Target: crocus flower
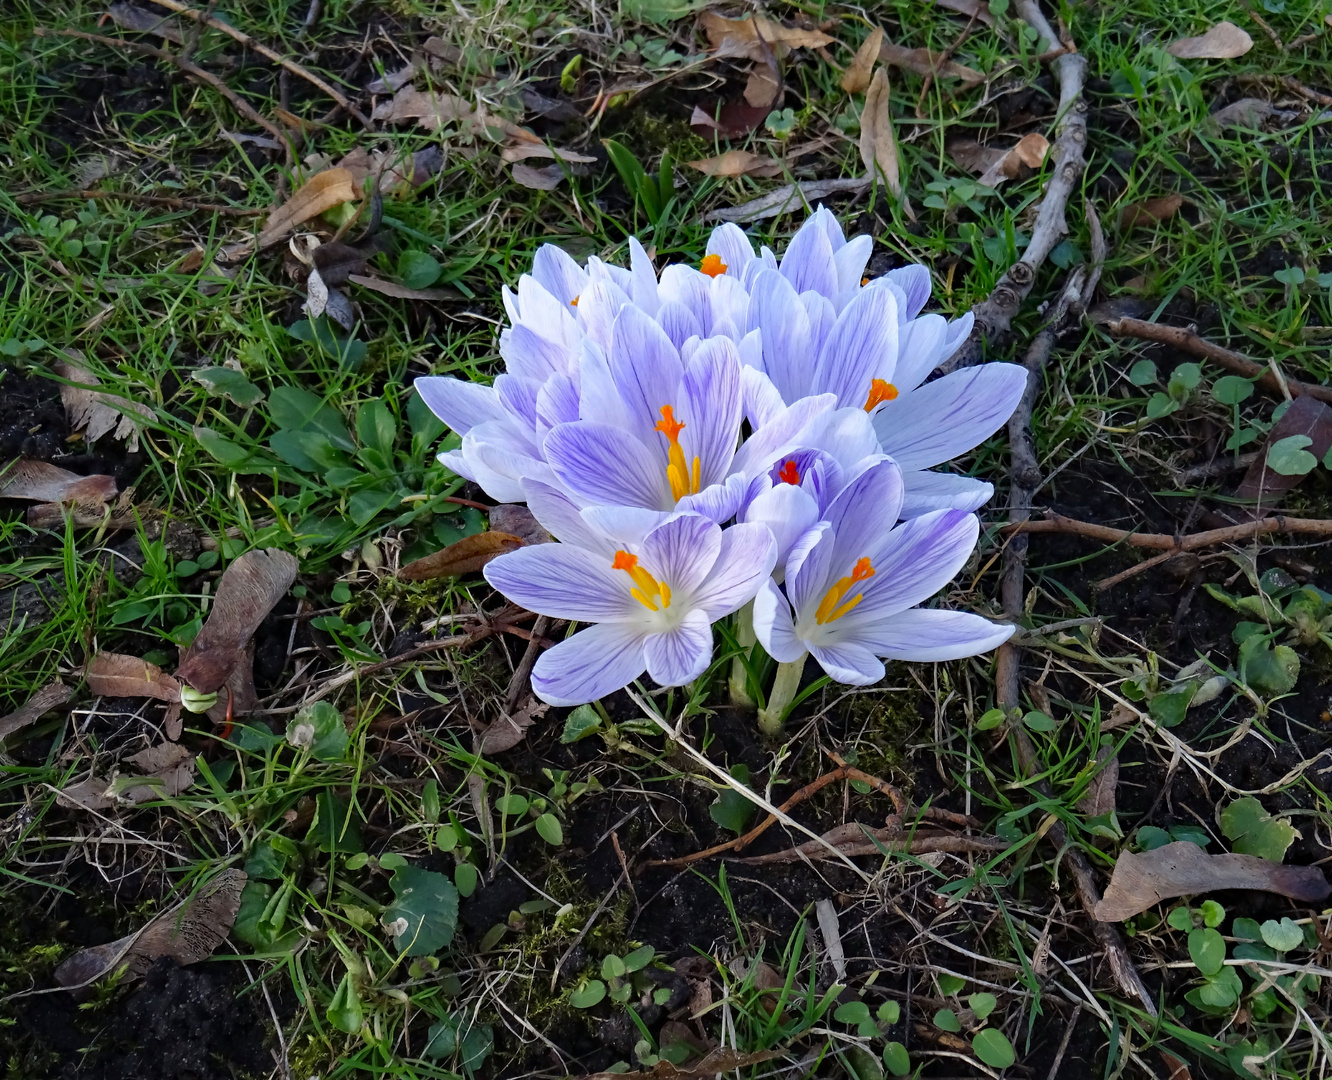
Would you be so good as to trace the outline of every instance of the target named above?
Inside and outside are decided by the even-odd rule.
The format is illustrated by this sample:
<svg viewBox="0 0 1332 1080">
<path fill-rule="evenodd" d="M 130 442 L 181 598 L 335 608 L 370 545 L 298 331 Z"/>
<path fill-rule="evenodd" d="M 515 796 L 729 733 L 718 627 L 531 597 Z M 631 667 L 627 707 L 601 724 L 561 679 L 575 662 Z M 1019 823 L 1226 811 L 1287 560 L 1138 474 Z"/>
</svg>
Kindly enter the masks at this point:
<svg viewBox="0 0 1332 1080">
<path fill-rule="evenodd" d="M 903 497 L 902 470 L 888 459 L 865 470 L 833 500 L 822 519 L 795 543 L 785 563 L 785 592 L 771 579 L 764 584 L 754 601 L 754 630 L 767 652 L 782 664 L 801 663 L 808 652 L 835 681 L 866 686 L 884 678 L 883 657 L 916 661 L 940 661 L 970 656 L 996 647 L 1014 633 L 1014 627 L 990 622 L 974 614 L 917 607 L 949 582 L 966 561 L 976 544 L 979 527 L 976 516 L 957 510 L 935 511 L 897 524 Z"/>
<path fill-rule="evenodd" d="M 711 624 L 747 603 L 770 573 L 775 559 L 773 539 L 761 525 L 737 525 L 725 530 L 697 514 L 677 514 L 651 529 L 640 543 L 619 547 L 580 532 L 588 547 L 557 543 L 525 547 L 491 561 L 483 571 L 489 583 L 512 601 L 542 615 L 593 624 L 544 652 L 533 669 L 532 685 L 537 696 L 551 705 L 574 706 L 605 697 L 647 673 L 662 686 L 683 685 L 699 677 L 711 663 L 713 647 Z"/>
</svg>

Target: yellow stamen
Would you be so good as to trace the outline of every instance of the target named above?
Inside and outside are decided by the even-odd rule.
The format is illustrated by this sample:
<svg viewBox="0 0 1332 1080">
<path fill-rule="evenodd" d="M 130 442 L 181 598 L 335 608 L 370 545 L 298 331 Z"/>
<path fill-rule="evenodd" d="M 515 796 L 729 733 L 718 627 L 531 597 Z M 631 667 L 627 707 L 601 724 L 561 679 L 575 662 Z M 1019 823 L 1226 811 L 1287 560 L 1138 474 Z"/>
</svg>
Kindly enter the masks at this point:
<svg viewBox="0 0 1332 1080">
<path fill-rule="evenodd" d="M 870 412 L 880 404 L 894 400 L 899 396 L 899 392 L 895 385 L 881 379 L 872 379 L 872 384 L 863 411 Z"/>
<path fill-rule="evenodd" d="M 841 578 L 827 591 L 816 612 L 815 620 L 820 625 L 840 618 L 852 610 L 863 599 L 863 593 L 858 593 L 849 599 L 843 599 L 848 591 L 857 583 L 873 577 L 876 573 L 868 557 L 862 557 L 855 565 L 850 576 Z"/>
<path fill-rule="evenodd" d="M 686 425 L 674 419 L 672 406 L 666 405 L 661 408 L 662 420 L 655 425 L 655 429 L 669 439 L 667 477 L 673 497 L 677 501 L 686 495 L 698 493 L 700 489 L 701 463 L 699 456 L 694 456 L 691 468 L 679 443 L 679 434 Z"/>
<path fill-rule="evenodd" d="M 715 254 L 709 254 L 705 256 L 700 265 L 700 271 L 707 276 L 714 278 L 723 274 L 727 271 L 728 267 L 722 261 L 719 255 Z"/>
<path fill-rule="evenodd" d="M 579 297 L 574 297 L 570 302 L 570 306 L 577 307 L 579 303 Z"/>
<path fill-rule="evenodd" d="M 630 590 L 632 596 L 650 610 L 654 611 L 663 610 L 669 607 L 671 594 L 669 586 L 665 582 L 660 582 L 643 568 L 639 567 L 637 557 L 620 549 L 615 555 L 612 565 L 614 569 L 625 571 L 635 583 L 635 587 Z"/>
</svg>

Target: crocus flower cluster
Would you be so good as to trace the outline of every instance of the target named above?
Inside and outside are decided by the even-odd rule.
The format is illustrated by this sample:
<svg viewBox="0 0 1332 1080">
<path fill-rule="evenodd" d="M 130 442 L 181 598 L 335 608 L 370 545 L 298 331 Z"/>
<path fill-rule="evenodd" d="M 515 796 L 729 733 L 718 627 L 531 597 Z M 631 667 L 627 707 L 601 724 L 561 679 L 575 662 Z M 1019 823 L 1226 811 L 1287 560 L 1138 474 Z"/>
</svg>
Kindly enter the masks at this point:
<svg viewBox="0 0 1332 1080">
<path fill-rule="evenodd" d="M 935 468 L 978 445 L 1008 420 L 1026 385 L 1024 368 L 994 362 L 925 380 L 969 335 L 972 321 L 921 313 L 931 293 L 928 271 L 911 265 L 868 280 L 869 236 L 847 240 L 832 213 L 819 208 L 797 232 L 780 261 L 733 224 L 715 229 L 700 265 L 657 268 L 632 238 L 628 269 L 591 258 L 582 266 L 556 246 L 544 246 L 504 302 L 510 320 L 498 342 L 505 369 L 489 387 L 444 376 L 415 381 L 424 401 L 462 440 L 439 460 L 501 502 L 525 502 L 558 543 L 523 548 L 489 563 L 486 579 L 509 599 L 537 613 L 588 625 L 541 655 L 532 675 L 536 694 L 553 705 L 594 701 L 647 674 L 662 686 L 697 680 L 713 662 L 713 623 L 738 612 L 741 641 L 757 640 L 781 666 L 765 714 L 770 722 L 789 701 L 808 655 L 834 680 L 863 686 L 883 678 L 882 657 L 927 661 L 971 656 L 1004 641 L 1013 630 L 967 613 L 919 607 L 953 577 L 975 548 L 979 525 L 974 513 L 993 493 L 990 484 Z"/>
</svg>

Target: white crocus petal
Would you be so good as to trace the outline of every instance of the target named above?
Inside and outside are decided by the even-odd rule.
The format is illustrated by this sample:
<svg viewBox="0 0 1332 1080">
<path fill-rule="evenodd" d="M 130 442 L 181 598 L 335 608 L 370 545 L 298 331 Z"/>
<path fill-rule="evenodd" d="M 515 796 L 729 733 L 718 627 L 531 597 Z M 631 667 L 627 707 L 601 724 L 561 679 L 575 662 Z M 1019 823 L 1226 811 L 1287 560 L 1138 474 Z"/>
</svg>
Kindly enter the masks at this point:
<svg viewBox="0 0 1332 1080">
<path fill-rule="evenodd" d="M 582 335 L 575 320 L 571 306 L 556 298 L 529 275 L 524 275 L 519 279 L 518 302 L 522 321 L 537 330 L 543 336 L 562 345 L 571 350 L 576 349 Z"/>
<path fill-rule="evenodd" d="M 569 304 L 579 296 L 589 283 L 588 275 L 567 252 L 553 244 L 544 244 L 538 250 L 533 261 L 532 275 L 550 293 L 565 304 Z"/>
<path fill-rule="evenodd" d="M 865 268 L 872 252 L 873 244 L 872 238 L 867 235 L 860 235 L 845 243 L 834 255 L 839 300 L 838 305 L 839 310 L 860 290 Z"/>
<path fill-rule="evenodd" d="M 930 609 L 912 608 L 859 628 L 857 638 L 880 655 L 902 660 L 918 662 L 934 662 L 958 659 L 990 651 L 1010 638 L 1017 628 L 1012 625 L 995 623 L 971 613 Z"/>
<path fill-rule="evenodd" d="M 796 634 L 789 603 L 776 583 L 769 579 L 763 584 L 754 599 L 753 622 L 756 637 L 769 655 L 780 663 L 794 663 L 807 653 L 806 647 Z"/>
<path fill-rule="evenodd" d="M 800 398 L 771 417 L 746 440 L 737 450 L 731 470 L 748 478 L 764 470 L 782 454 L 801 447 L 800 436 L 815 417 L 835 406 L 836 400 L 831 393 Z"/>
<path fill-rule="evenodd" d="M 796 540 L 819 520 L 819 506 L 814 497 L 800 486 L 787 483 L 777 483 L 755 497 L 744 511 L 743 521 L 765 526 L 771 533 L 776 545 L 777 565 L 784 569 L 786 559 Z"/>
<path fill-rule="evenodd" d="M 880 376 L 895 384 L 899 394 L 906 394 L 920 386 L 944 358 L 945 343 L 948 333 L 948 324 L 942 316 L 935 314 L 926 314 L 902 324 L 900 328 L 896 370 L 891 376 Z M 891 403 L 880 408 L 891 408 Z"/>
<path fill-rule="evenodd" d="M 915 470 L 903 472 L 904 493 L 900 516 L 904 519 L 943 509 L 952 509 L 975 512 L 992 498 L 994 489 L 992 484 L 974 478 L 947 473 L 924 470 Z"/>
<path fill-rule="evenodd" d="M 583 507 L 580 514 L 587 528 L 609 538 L 618 546 L 635 547 L 641 545 L 652 531 L 670 518 L 671 512 L 638 507 L 630 507 L 602 504 Z"/>
<path fill-rule="evenodd" d="M 695 514 L 679 514 L 666 521 L 646 536 L 641 549 L 642 565 L 659 579 L 668 583 L 674 595 L 691 596 L 712 570 L 721 549 L 723 531 L 716 523 Z"/>
<path fill-rule="evenodd" d="M 914 319 L 919 313 L 929 299 L 932 287 L 929 270 L 921 264 L 911 264 L 892 270 L 885 275 L 885 279 L 901 289 L 905 298 L 905 303 L 899 311 L 899 318 L 903 321 Z"/>
<path fill-rule="evenodd" d="M 811 218 L 796 232 L 780 262 L 780 272 L 790 283 L 798 294 L 812 289 L 830 300 L 837 296 L 837 274 L 832 247 L 828 235 L 819 222 Z"/>
<path fill-rule="evenodd" d="M 603 623 L 586 628 L 542 653 L 534 667 L 531 678 L 534 692 L 542 700 L 559 708 L 590 703 L 621 689 L 642 675 L 646 667 L 644 645 L 647 635 L 644 631 L 616 623 Z"/>
<path fill-rule="evenodd" d="M 657 274 L 651 260 L 637 238 L 630 237 L 629 244 L 632 281 L 631 296 L 633 303 L 649 316 L 655 316 L 659 305 Z"/>
<path fill-rule="evenodd" d="M 844 641 L 835 644 L 808 642 L 810 653 L 830 677 L 839 682 L 850 685 L 871 685 L 882 680 L 885 674 L 884 664 L 869 649 L 856 642 Z"/>
<path fill-rule="evenodd" d="M 854 299 L 837 319 L 819 353 L 813 391 L 834 393 L 842 407 L 862 408 L 866 405 L 874 377 L 891 381 L 896 364 L 899 340 L 895 298 L 889 290 L 864 290 Z"/>
<path fill-rule="evenodd" d="M 648 673 L 660 686 L 677 686 L 687 684 L 702 675 L 711 662 L 713 641 L 710 621 L 701 609 L 690 610 L 676 625 L 665 631 L 650 635 L 645 639 L 643 648 Z"/>
<path fill-rule="evenodd" d="M 626 573 L 612 569 L 612 560 L 569 544 L 552 543 L 524 547 L 491 560 L 482 570 L 487 582 L 507 598 L 531 611 L 553 618 L 593 622 L 634 620 L 648 610 L 630 595 L 632 582 Z"/>
<path fill-rule="evenodd" d="M 782 412 L 785 406 L 780 394 L 769 378 L 756 367 L 744 366 L 741 371 L 742 398 L 745 417 L 755 431 L 771 421 Z M 757 335 L 757 330 L 750 337 Z"/>
<path fill-rule="evenodd" d="M 459 435 L 464 435 L 478 424 L 488 421 L 505 419 L 507 414 L 494 388 L 450 377 L 429 376 L 417 378 L 413 384 L 424 402 L 438 418 Z"/>
<path fill-rule="evenodd" d="M 746 266 L 755 259 L 752 243 L 739 226 L 733 223 L 725 223 L 714 229 L 709 238 L 705 251 L 707 255 L 717 255 L 726 269 L 725 274 L 738 280 L 743 278 Z"/>
<path fill-rule="evenodd" d="M 738 524 L 721 531 L 720 546 L 716 559 L 707 577 L 692 593 L 691 602 L 706 613 L 710 620 L 715 621 L 737 610 L 752 599 L 762 582 L 769 579 L 776 557 L 775 545 L 768 531 L 760 525 Z"/>
</svg>

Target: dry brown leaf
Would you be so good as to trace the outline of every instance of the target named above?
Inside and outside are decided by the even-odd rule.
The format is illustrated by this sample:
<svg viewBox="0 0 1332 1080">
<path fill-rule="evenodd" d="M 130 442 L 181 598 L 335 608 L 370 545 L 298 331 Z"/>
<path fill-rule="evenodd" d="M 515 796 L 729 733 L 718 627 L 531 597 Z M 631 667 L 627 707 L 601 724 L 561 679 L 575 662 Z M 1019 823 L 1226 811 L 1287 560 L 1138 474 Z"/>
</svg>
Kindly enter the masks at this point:
<svg viewBox="0 0 1332 1080">
<path fill-rule="evenodd" d="M 376 106 L 371 118 L 397 124 L 414 119 L 419 126 L 433 131 L 455 123 L 466 133 L 475 134 L 483 132 L 487 123 L 487 115 L 483 109 L 458 96 L 434 91 L 422 91 L 412 86 L 406 86 L 391 99 Z M 508 132 L 510 125 L 503 122 L 496 123 Z"/>
<path fill-rule="evenodd" d="M 1105 764 L 1092 780 L 1084 797 L 1078 804 L 1078 810 L 1088 817 L 1097 817 L 1114 812 L 1116 808 L 1116 795 L 1120 769 L 1118 758 L 1113 746 L 1102 746 L 1097 755 L 1097 762 Z"/>
<path fill-rule="evenodd" d="M 126 2 L 111 3 L 108 9 L 108 15 L 117 27 L 139 33 L 151 33 L 180 46 L 185 44 L 184 28 L 177 17 L 153 12 Z"/>
<path fill-rule="evenodd" d="M 451 289 L 443 288 L 421 289 L 413 289 L 388 280 L 367 275 L 349 274 L 347 280 L 355 284 L 387 296 L 403 299 L 412 299 L 434 301 L 463 299 L 461 294 Z"/>
<path fill-rule="evenodd" d="M 482 754 L 494 754 L 509 750 L 520 743 L 533 723 L 548 711 L 549 705 L 531 699 L 525 706 L 511 715 L 502 715 L 481 733 L 477 751 Z"/>
<path fill-rule="evenodd" d="M 156 916 L 139 931 L 113 942 L 80 951 L 60 965 L 54 973 L 56 982 L 69 989 L 85 986 L 124 965 L 127 969 L 124 978 L 126 982 L 139 978 L 161 957 L 169 957 L 182 967 L 208 958 L 225 941 L 235 921 L 247 876 L 243 870 L 228 868 L 205 884 L 192 896 Z"/>
<path fill-rule="evenodd" d="M 784 170 L 783 163 L 770 157 L 754 154 L 746 150 L 734 149 L 715 157 L 687 162 L 689 166 L 709 176 L 716 177 L 728 177 L 749 176 L 770 177 L 780 175 Z"/>
<path fill-rule="evenodd" d="M 532 545 L 553 542 L 553 538 L 537 520 L 527 506 L 520 504 L 498 504 L 488 511 L 489 526 L 492 530 L 518 537 L 526 545 Z"/>
<path fill-rule="evenodd" d="M 0 741 L 34 723 L 46 713 L 66 703 L 72 695 L 72 689 L 57 680 L 47 685 L 35 693 L 18 709 L 0 719 Z"/>
<path fill-rule="evenodd" d="M 1191 1072 L 1186 1062 L 1163 1050 L 1158 1050 L 1159 1055 L 1166 1070 L 1165 1080 L 1191 1080 Z"/>
<path fill-rule="evenodd" d="M 699 105 L 695 105 L 691 114 L 690 121 L 690 127 L 696 129 L 700 128 L 714 130 L 721 130 L 721 125 L 712 116 L 702 109 Z"/>
<path fill-rule="evenodd" d="M 881 66 L 875 73 L 866 92 L 864 108 L 861 117 L 859 149 L 868 176 L 872 178 L 879 173 L 895 199 L 901 202 L 902 194 L 899 159 L 890 110 L 889 80 L 886 68 Z"/>
<path fill-rule="evenodd" d="M 517 145 L 505 147 L 501 152 L 501 158 L 506 162 L 513 163 L 535 158 L 559 159 L 567 162 L 587 164 L 594 163 L 597 159 L 592 156 L 557 147 L 551 147 L 543 143 L 522 142 Z"/>
<path fill-rule="evenodd" d="M 863 91 L 869 86 L 874 65 L 879 56 L 884 37 L 884 30 L 880 27 L 875 27 L 859 48 L 850 64 L 845 70 L 841 79 L 841 87 L 847 94 L 855 94 Z"/>
<path fill-rule="evenodd" d="M 603 1072 L 592 1074 L 587 1080 L 690 1080 L 750 1067 L 781 1056 L 778 1051 L 764 1051 L 742 1052 L 728 1048 L 717 1048 L 697 1060 L 677 1066 L 663 1059 L 650 1069 L 623 1073 Z"/>
<path fill-rule="evenodd" d="M 46 503 L 72 503 L 85 505 L 105 503 L 116 496 L 117 490 L 114 479 L 105 475 L 81 476 L 47 462 L 19 458 L 0 472 L 0 498 L 22 499 Z"/>
<path fill-rule="evenodd" d="M 1227 21 L 1222 21 L 1200 36 L 1182 38 L 1167 46 L 1167 52 L 1176 58 L 1189 59 L 1231 59 L 1245 55 L 1253 46 L 1253 39 L 1243 29 Z"/>
<path fill-rule="evenodd" d="M 988 5 L 980 0 L 936 0 L 937 5 L 967 16 L 992 27 L 996 25 L 993 15 L 989 12 Z"/>
<path fill-rule="evenodd" d="M 239 663 L 259 625 L 292 585 L 299 566 L 297 557 L 276 548 L 248 551 L 230 564 L 220 579 L 209 615 L 195 640 L 183 654 L 175 676 L 204 695 L 219 690 Z"/>
<path fill-rule="evenodd" d="M 1127 231 L 1140 226 L 1150 226 L 1169 219 L 1180 209 L 1184 201 L 1183 196 L 1178 193 L 1144 202 L 1130 203 L 1122 208 L 1119 217 L 1120 230 Z"/>
<path fill-rule="evenodd" d="M 1296 118 L 1299 114 L 1297 110 L 1280 110 L 1267 100 L 1247 97 L 1238 100 L 1216 111 L 1208 116 L 1207 123 L 1219 129 L 1236 128 L 1260 130 L 1265 121 L 1273 117 L 1283 120 Z"/>
<path fill-rule="evenodd" d="M 525 545 L 520 537 L 505 532 L 493 530 L 469 536 L 441 550 L 401 567 L 398 573 L 400 579 L 410 581 L 422 581 L 477 572 L 490 561 L 500 555 Z"/>
<path fill-rule="evenodd" d="M 770 111 L 778 106 L 782 90 L 779 73 L 774 65 L 766 63 L 758 63 L 750 70 L 742 96 L 745 103 L 753 108 L 759 108 Z"/>
<path fill-rule="evenodd" d="M 374 175 L 380 194 L 398 196 L 408 195 L 435 177 L 443 166 L 445 159 L 443 147 L 432 145 L 410 154 L 403 152 L 386 153 L 378 150 L 371 152 L 359 147 L 346 154 L 336 165 L 351 173 L 356 190 L 362 190 L 366 179 Z"/>
<path fill-rule="evenodd" d="M 102 652 L 95 655 L 87 667 L 86 678 L 90 691 L 95 695 L 111 697 L 144 697 L 177 703 L 180 699 L 180 683 L 157 666 L 138 657 L 124 654 Z"/>
<path fill-rule="evenodd" d="M 729 19 L 707 10 L 699 18 L 714 53 L 720 56 L 747 57 L 756 60 L 765 60 L 769 49 L 780 59 L 793 49 L 804 48 L 816 49 L 832 44 L 834 39 L 819 31 L 790 27 L 758 15 L 742 20 Z"/>
<path fill-rule="evenodd" d="M 71 359 L 56 361 L 55 370 L 62 377 L 77 385 L 61 384 L 61 397 L 71 429 L 83 432 L 86 440 L 90 445 L 109 432 L 114 439 L 126 442 L 127 451 L 134 452 L 138 447 L 140 423 L 135 417 L 150 421 L 154 415 L 151 409 L 141 403 L 103 392 L 85 388 L 100 386 L 97 376 L 76 362 L 76 353 L 66 353 Z"/>
<path fill-rule="evenodd" d="M 521 186 L 530 189 L 547 191 L 554 190 L 565 178 L 564 170 L 556 163 L 542 168 L 537 168 L 520 162 L 514 165 L 511 170 L 512 179 Z"/>
<path fill-rule="evenodd" d="M 137 804 L 164 797 L 174 797 L 187 789 L 194 780 L 194 754 L 188 748 L 167 742 L 130 756 L 125 761 L 137 771 L 120 774 L 110 781 L 93 776 L 64 788 L 59 792 L 58 801 L 67 807 L 98 811 L 110 809 L 120 803 Z"/>
<path fill-rule="evenodd" d="M 1315 866 L 1286 866 L 1255 856 L 1233 854 L 1211 855 L 1190 841 L 1177 841 L 1140 854 L 1125 851 L 1118 856 L 1110 883 L 1095 910 L 1095 919 L 1108 922 L 1123 921 L 1167 899 L 1225 889 L 1245 889 L 1277 893 L 1309 904 L 1326 898 L 1332 890 L 1322 870 Z"/>
<path fill-rule="evenodd" d="M 283 238 L 288 232 L 309 220 L 344 203 L 358 199 L 360 193 L 349 170 L 336 167 L 316 173 L 285 203 L 270 215 L 256 242 L 260 248 L 266 247 Z"/>
<path fill-rule="evenodd" d="M 955 138 L 947 141 L 946 150 L 952 161 L 965 172 L 981 175 L 1007 156 L 1007 151 L 984 145 L 971 138 Z"/>
<path fill-rule="evenodd" d="M 1016 179 L 1024 166 L 1029 169 L 1039 168 L 1048 153 L 1050 144 L 1044 135 L 1037 133 L 1029 133 L 1020 140 L 1017 145 L 1005 153 L 998 161 L 991 163 L 978 179 L 979 184 L 989 187 L 995 187 L 1010 179 Z"/>
<path fill-rule="evenodd" d="M 906 48 L 885 40 L 880 47 L 879 58 L 884 64 L 897 66 L 923 76 L 934 74 L 934 78 L 959 78 L 967 88 L 984 82 L 986 77 L 982 72 L 946 59 L 942 54 L 936 54 L 925 48 Z"/>
</svg>

